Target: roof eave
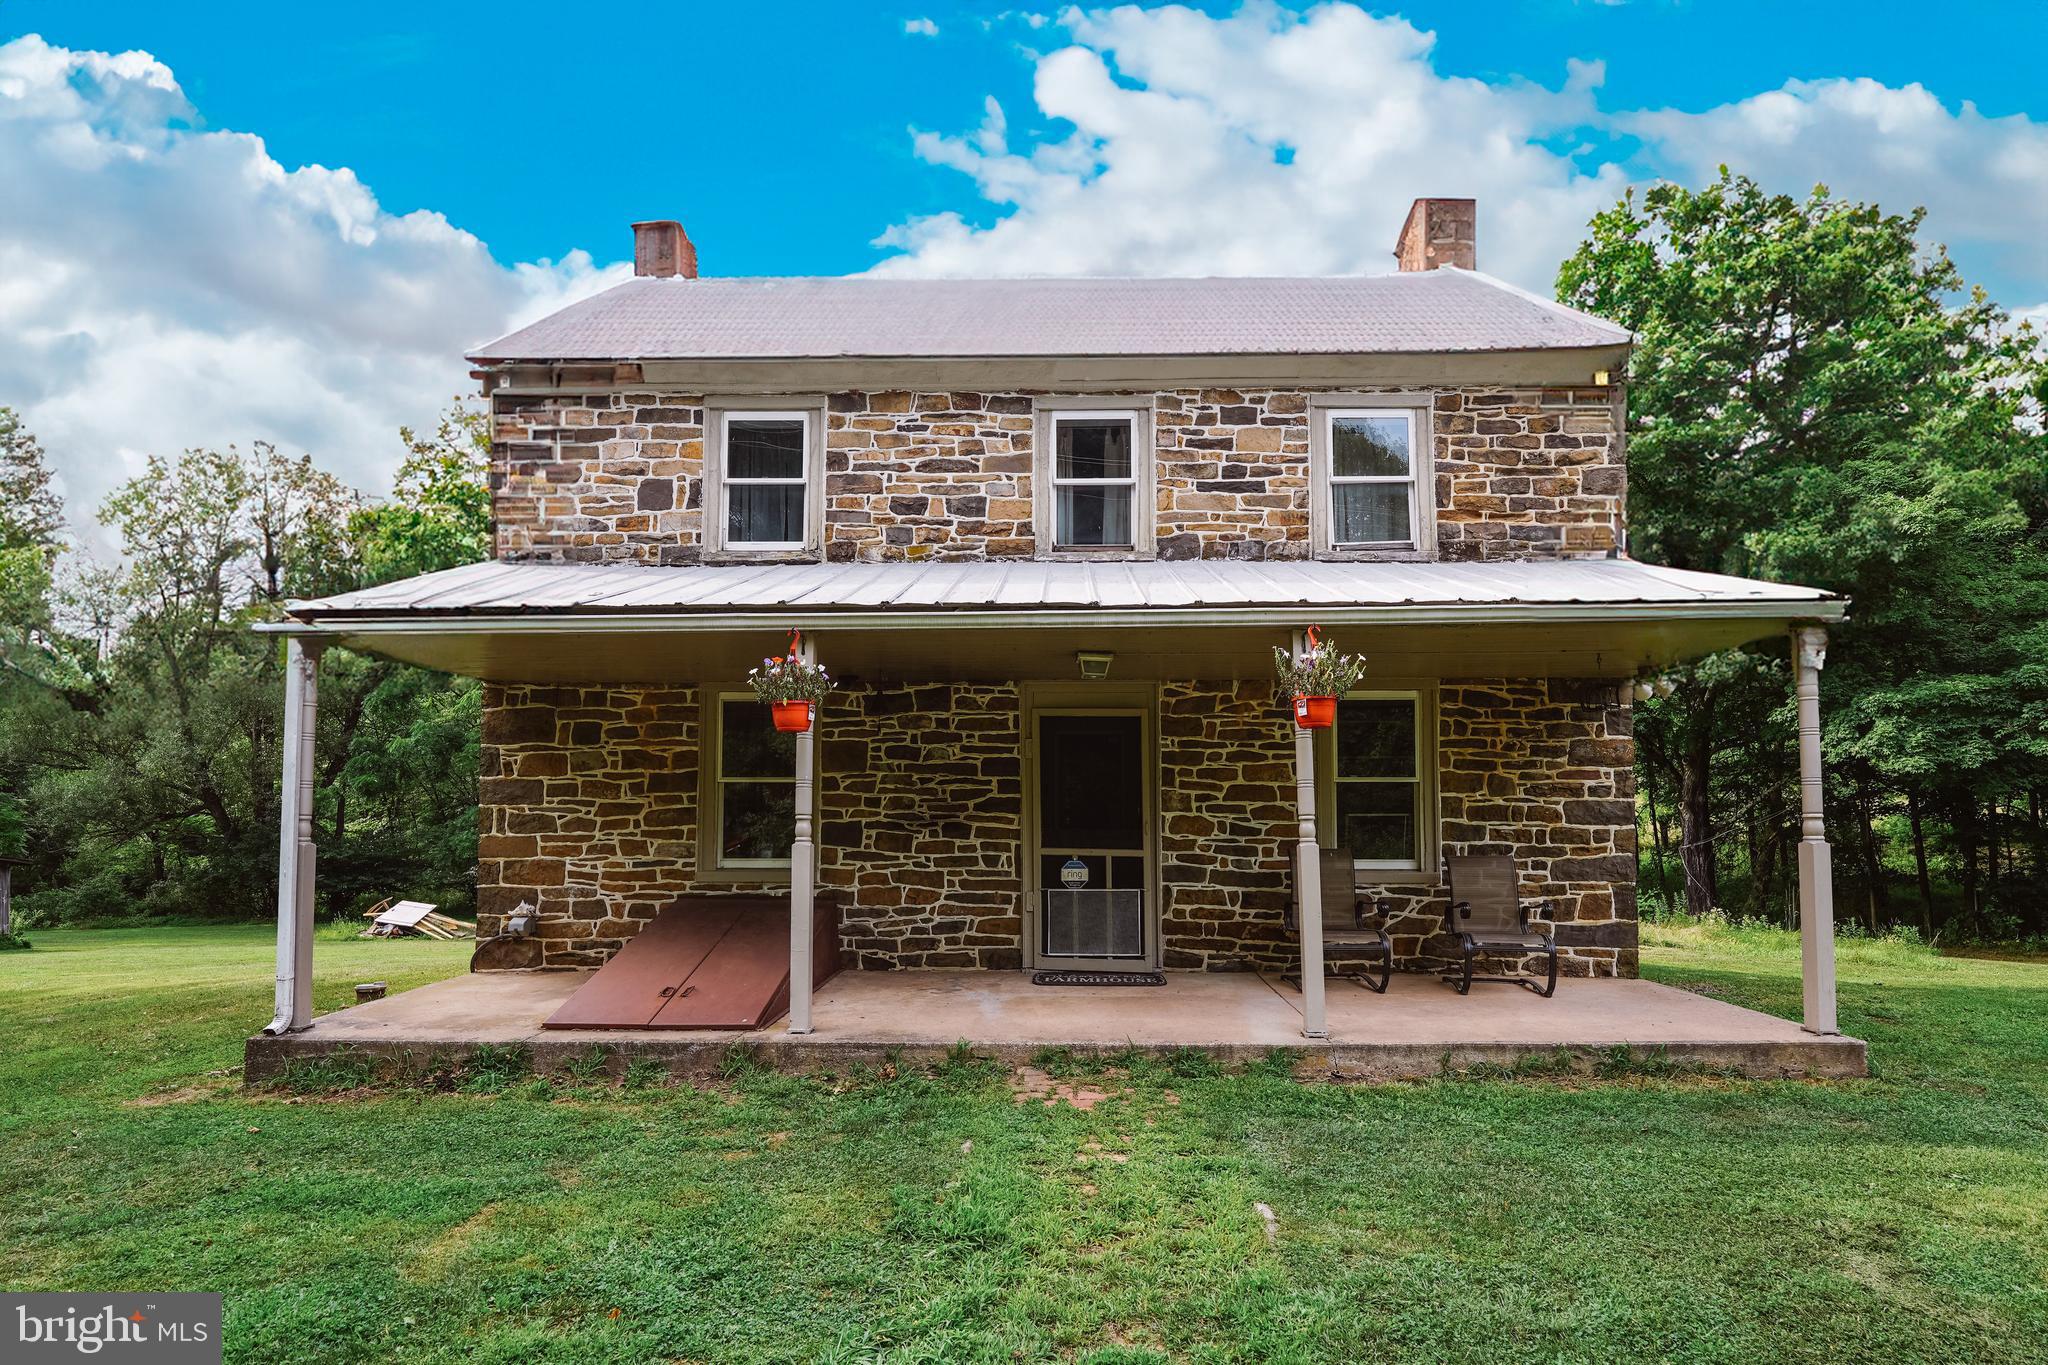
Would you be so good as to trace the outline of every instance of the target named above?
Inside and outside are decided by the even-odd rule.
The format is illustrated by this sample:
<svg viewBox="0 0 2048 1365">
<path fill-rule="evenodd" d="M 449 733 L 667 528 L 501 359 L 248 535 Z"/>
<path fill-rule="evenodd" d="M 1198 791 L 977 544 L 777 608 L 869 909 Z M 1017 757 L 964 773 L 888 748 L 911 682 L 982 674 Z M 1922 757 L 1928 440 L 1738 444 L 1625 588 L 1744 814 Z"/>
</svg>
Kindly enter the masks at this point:
<svg viewBox="0 0 2048 1365">
<path fill-rule="evenodd" d="M 257 632 L 309 636 L 371 632 L 393 634 L 719 632 L 785 629 L 794 616 L 834 630 L 903 631 L 947 630 L 976 625 L 1046 629 L 1182 626 L 1444 624 L 1474 625 L 1542 622 L 1732 620 L 1840 621 L 1851 605 L 1846 597 L 1826 597 L 1679 603 L 1448 603 L 1332 605 L 1326 604 L 1243 604 L 1224 607 L 971 607 L 918 610 L 782 607 L 741 611 L 674 609 L 624 613 L 581 610 L 497 611 L 410 609 L 309 613 L 253 626 Z"/>
<path fill-rule="evenodd" d="M 1446 347 L 1362 350 L 1274 350 L 1195 352 L 1153 351 L 959 352 L 736 354 L 637 352 L 541 355 L 494 355 L 484 351 L 465 355 L 464 359 L 478 366 L 551 365 L 591 366 L 650 363 L 707 364 L 761 364 L 831 362 L 891 364 L 964 362 L 981 363 L 1040 363 L 1051 360 L 1098 362 L 1212 363 L 1237 359 L 1369 360 L 1390 358 L 1419 359 L 1439 357 L 1563 355 L 1633 349 L 1633 336 L 1625 335 L 1614 340 L 1595 343 L 1501 347 Z"/>
</svg>

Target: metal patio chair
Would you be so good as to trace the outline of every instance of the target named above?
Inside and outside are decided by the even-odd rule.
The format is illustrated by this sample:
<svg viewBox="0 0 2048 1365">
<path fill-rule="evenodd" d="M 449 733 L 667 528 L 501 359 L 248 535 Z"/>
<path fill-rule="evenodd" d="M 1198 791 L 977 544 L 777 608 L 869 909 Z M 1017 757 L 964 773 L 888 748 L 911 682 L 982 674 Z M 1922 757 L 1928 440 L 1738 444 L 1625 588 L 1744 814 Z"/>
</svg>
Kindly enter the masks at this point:
<svg viewBox="0 0 2048 1365">
<path fill-rule="evenodd" d="M 1332 972 L 1333 976 L 1354 981 L 1377 993 L 1385 994 L 1390 980 L 1392 960 L 1391 942 L 1384 928 L 1366 924 L 1369 916 L 1377 916 L 1382 927 L 1393 906 L 1385 899 L 1370 902 L 1356 893 L 1354 860 L 1350 849 L 1319 849 L 1323 954 L 1326 967 L 1332 959 L 1366 958 L 1369 970 Z M 1298 939 L 1300 894 L 1298 873 L 1294 892 L 1285 909 L 1287 931 Z M 1282 974 L 1281 980 L 1300 988 L 1301 972 L 1297 969 Z M 1369 969 L 1369 963 L 1376 958 L 1378 965 L 1376 979 Z"/>
<path fill-rule="evenodd" d="M 1559 970 L 1554 932 L 1532 928 L 1530 923 L 1531 905 L 1554 921 L 1554 907 L 1550 901 L 1523 902 L 1519 897 L 1519 874 L 1513 855 L 1446 855 L 1444 866 L 1450 901 L 1446 914 L 1446 930 L 1460 941 L 1461 968 L 1441 974 L 1463 996 L 1475 981 L 1521 984 L 1545 999 L 1554 995 Z M 1538 952 L 1547 958 L 1547 975 L 1539 986 L 1537 977 L 1518 973 L 1474 977 L 1474 963 L 1481 958 L 1519 958 Z"/>
</svg>

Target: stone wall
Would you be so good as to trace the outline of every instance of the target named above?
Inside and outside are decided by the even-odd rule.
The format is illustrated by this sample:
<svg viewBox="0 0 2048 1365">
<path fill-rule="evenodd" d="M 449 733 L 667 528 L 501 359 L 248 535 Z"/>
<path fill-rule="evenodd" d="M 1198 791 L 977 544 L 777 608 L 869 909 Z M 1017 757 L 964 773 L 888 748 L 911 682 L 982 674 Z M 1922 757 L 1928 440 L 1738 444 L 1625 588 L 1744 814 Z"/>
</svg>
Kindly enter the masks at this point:
<svg viewBox="0 0 2048 1365">
<path fill-rule="evenodd" d="M 842 944 L 857 968 L 1021 968 L 1020 863 L 1023 801 L 1021 711 L 1015 686 L 922 685 L 865 688 L 833 696 L 822 717 L 820 752 L 820 884 L 842 895 Z"/>
<path fill-rule="evenodd" d="M 1284 930 L 1283 911 L 1290 897 L 1296 832 L 1293 724 L 1279 708 L 1271 682 L 1169 683 L 1162 690 L 1159 725 L 1161 834 L 1160 857 L 1162 962 L 1165 967 L 1240 970 L 1252 965 L 1281 964 L 1294 949 Z"/>
<path fill-rule="evenodd" d="M 825 474 L 827 557 L 831 562 L 1025 557 L 1036 551 L 1032 493 L 1033 402 L 1024 394 L 895 392 L 840 393 L 830 397 Z"/>
<path fill-rule="evenodd" d="M 1023 728 L 1018 689 L 1007 685 L 866 686 L 835 694 L 820 720 L 818 803 L 821 889 L 839 897 L 848 959 L 858 968 L 1020 967 Z M 599 963 L 681 891 L 759 889 L 697 881 L 700 702 L 687 688 L 490 686 L 486 687 L 479 882 L 480 933 L 492 933 L 522 900 L 538 907 L 547 966 Z M 1568 973 L 1635 974 L 1633 751 L 1627 700 L 1611 682 L 1527 679 L 1444 682 L 1438 695 L 1439 785 L 1443 840 L 1453 852 L 1511 852 L 1521 859 L 1525 896 L 1552 898 Z M 1292 725 L 1264 681 L 1165 684 L 1159 701 L 1161 945 L 1166 967 L 1217 970 L 1288 967 L 1297 951 L 1282 926 L 1295 840 Z M 1390 928 L 1400 966 L 1431 970 L 1447 964 L 1443 890 L 1392 876 L 1360 890 L 1396 903 Z"/>
<path fill-rule="evenodd" d="M 1438 786 L 1442 842 L 1453 853 L 1511 853 L 1519 859 L 1525 897 L 1550 899 L 1566 974 L 1634 975 L 1637 967 L 1633 747 L 1627 698 L 1614 684 L 1598 681 L 1528 679 L 1444 682 L 1438 692 Z M 1291 892 L 1295 829 L 1292 729 L 1267 683 L 1167 684 L 1161 700 L 1163 947 L 1166 966 L 1219 970 L 1291 967 L 1297 950 L 1280 917 Z M 1440 885 L 1389 873 L 1382 881 L 1360 880 L 1360 893 L 1394 903 L 1388 926 L 1400 967 L 1436 971 L 1449 965 L 1456 943 L 1442 930 L 1448 898 Z"/>
<path fill-rule="evenodd" d="M 1525 900 L 1548 899 L 1565 975 L 1636 975 L 1637 965 L 1633 743 L 1627 693 L 1613 683 L 1594 679 L 1445 680 L 1438 692 L 1438 779 L 1442 842 L 1449 853 L 1515 855 Z M 1448 897 L 1441 886 L 1421 887 L 1391 879 L 1362 889 L 1395 905 L 1388 924 L 1397 962 L 1431 971 L 1451 966 L 1456 943 L 1443 929 Z"/>
<path fill-rule="evenodd" d="M 701 558 L 704 440 L 702 395 L 655 392 L 539 396 L 502 393 L 494 397 L 492 476 L 498 557 L 586 562 L 690 563 Z M 826 431 L 826 557 L 839 562 L 1027 557 L 1038 550 L 1033 517 L 1033 394 L 880 391 L 831 394 Z M 1618 541 L 1625 488 L 1622 454 L 1605 388 L 1570 391 L 1466 387 L 1438 391 L 1431 420 L 1439 554 L 1452 559 L 1533 557 L 1604 551 Z M 1298 389 L 1181 389 L 1155 395 L 1155 501 L 1159 558 L 1309 558 L 1309 391 Z"/>
<path fill-rule="evenodd" d="M 1635 777 L 1632 715 L 1625 686 L 1603 680 L 1521 679 L 1442 683 L 1439 692 L 1439 773 L 1443 839 L 1452 852 L 1516 854 L 1526 897 L 1552 900 L 1557 939 L 1573 974 L 1637 974 Z M 1418 938 L 1430 924 L 1394 927 L 1396 953 L 1428 951 Z M 1428 910 L 1441 921 L 1441 900 Z"/>
<path fill-rule="evenodd" d="M 478 885 L 479 936 L 494 934 L 522 901 L 536 905 L 546 966 L 590 966 L 602 962 L 695 878 L 699 716 L 695 694 L 687 689 L 486 684 L 484 706 Z"/>
</svg>

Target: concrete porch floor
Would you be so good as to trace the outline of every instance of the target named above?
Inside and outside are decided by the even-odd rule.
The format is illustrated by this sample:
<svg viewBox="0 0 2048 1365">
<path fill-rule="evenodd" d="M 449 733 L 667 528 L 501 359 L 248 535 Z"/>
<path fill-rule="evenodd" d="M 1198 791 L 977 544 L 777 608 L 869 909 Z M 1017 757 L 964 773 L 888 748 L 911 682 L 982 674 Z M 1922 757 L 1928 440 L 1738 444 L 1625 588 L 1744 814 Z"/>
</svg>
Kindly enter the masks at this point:
<svg viewBox="0 0 2048 1365">
<path fill-rule="evenodd" d="M 795 1069 L 821 1069 L 883 1059 L 896 1050 L 911 1058 L 935 1057 L 961 1040 L 1008 1063 L 1024 1063 L 1042 1048 L 1064 1046 L 1079 1052 L 1197 1047 L 1227 1060 L 1247 1060 L 1281 1047 L 1342 1076 L 1375 1079 L 1424 1077 L 1481 1063 L 1505 1064 L 1561 1048 L 1583 1054 L 1625 1045 L 1756 1077 L 1867 1075 L 1865 1044 L 1858 1039 L 1809 1035 L 1793 1022 L 1645 980 L 1565 979 L 1549 1001 L 1517 987 L 1485 984 L 1463 998 L 1431 976 L 1397 974 L 1384 997 L 1342 979 L 1328 982 L 1328 1041 L 1302 1038 L 1299 994 L 1277 980 L 1254 974 L 1169 973 L 1165 987 L 1044 987 L 1018 972 L 843 972 L 817 990 L 812 1035 L 792 1037 L 781 1020 L 758 1031 L 545 1030 L 542 1023 L 589 972 L 498 972 L 457 977 L 319 1017 L 301 1034 L 248 1040 L 244 1079 L 270 1079 L 293 1060 L 345 1051 L 400 1060 L 461 1051 L 483 1043 L 524 1045 L 542 1070 L 600 1044 L 617 1059 L 650 1057 L 683 1074 L 710 1070 L 735 1040 L 753 1046 L 766 1062 Z"/>
</svg>

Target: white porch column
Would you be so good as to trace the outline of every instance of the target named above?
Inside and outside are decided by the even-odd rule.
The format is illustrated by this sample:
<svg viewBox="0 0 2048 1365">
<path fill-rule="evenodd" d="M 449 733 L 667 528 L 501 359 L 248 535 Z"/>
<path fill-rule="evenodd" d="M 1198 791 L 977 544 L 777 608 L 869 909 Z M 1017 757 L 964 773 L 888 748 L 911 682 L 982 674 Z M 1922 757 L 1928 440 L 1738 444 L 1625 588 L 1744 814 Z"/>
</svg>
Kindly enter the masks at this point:
<svg viewBox="0 0 2048 1365">
<path fill-rule="evenodd" d="M 1316 812 L 1315 731 L 1297 726 L 1295 730 L 1295 765 L 1297 816 L 1296 877 L 1297 902 L 1296 911 L 1302 960 L 1303 1036 L 1313 1039 L 1327 1038 L 1320 863 Z M 1294 633 L 1293 652 L 1298 660 L 1308 651 L 1306 631 Z"/>
<path fill-rule="evenodd" d="M 274 1018 L 263 1032 L 274 1035 L 304 1030 L 311 1025 L 312 945 L 314 927 L 315 849 L 312 832 L 316 767 L 317 661 L 324 644 L 293 635 L 286 639 L 285 693 L 280 800 L 280 838 L 278 882 L 278 922 Z"/>
<path fill-rule="evenodd" d="M 1797 851 L 1804 1001 L 1804 1029 L 1819 1035 L 1838 1034 L 1836 1002 L 1836 974 L 1830 848 L 1825 838 L 1823 807 L 1823 776 L 1818 685 L 1826 651 L 1826 632 L 1823 626 L 1808 624 L 1793 629 L 1793 647 L 1800 769 L 1801 839 Z"/>
<path fill-rule="evenodd" d="M 815 734 L 822 722 L 822 703 L 813 704 L 811 727 L 795 736 L 794 836 L 791 853 L 790 978 L 789 1034 L 799 1035 L 812 1033 L 813 956 L 816 855 L 814 835 Z M 814 642 L 806 635 L 798 644 L 798 657 L 806 664 L 816 663 Z"/>
</svg>

